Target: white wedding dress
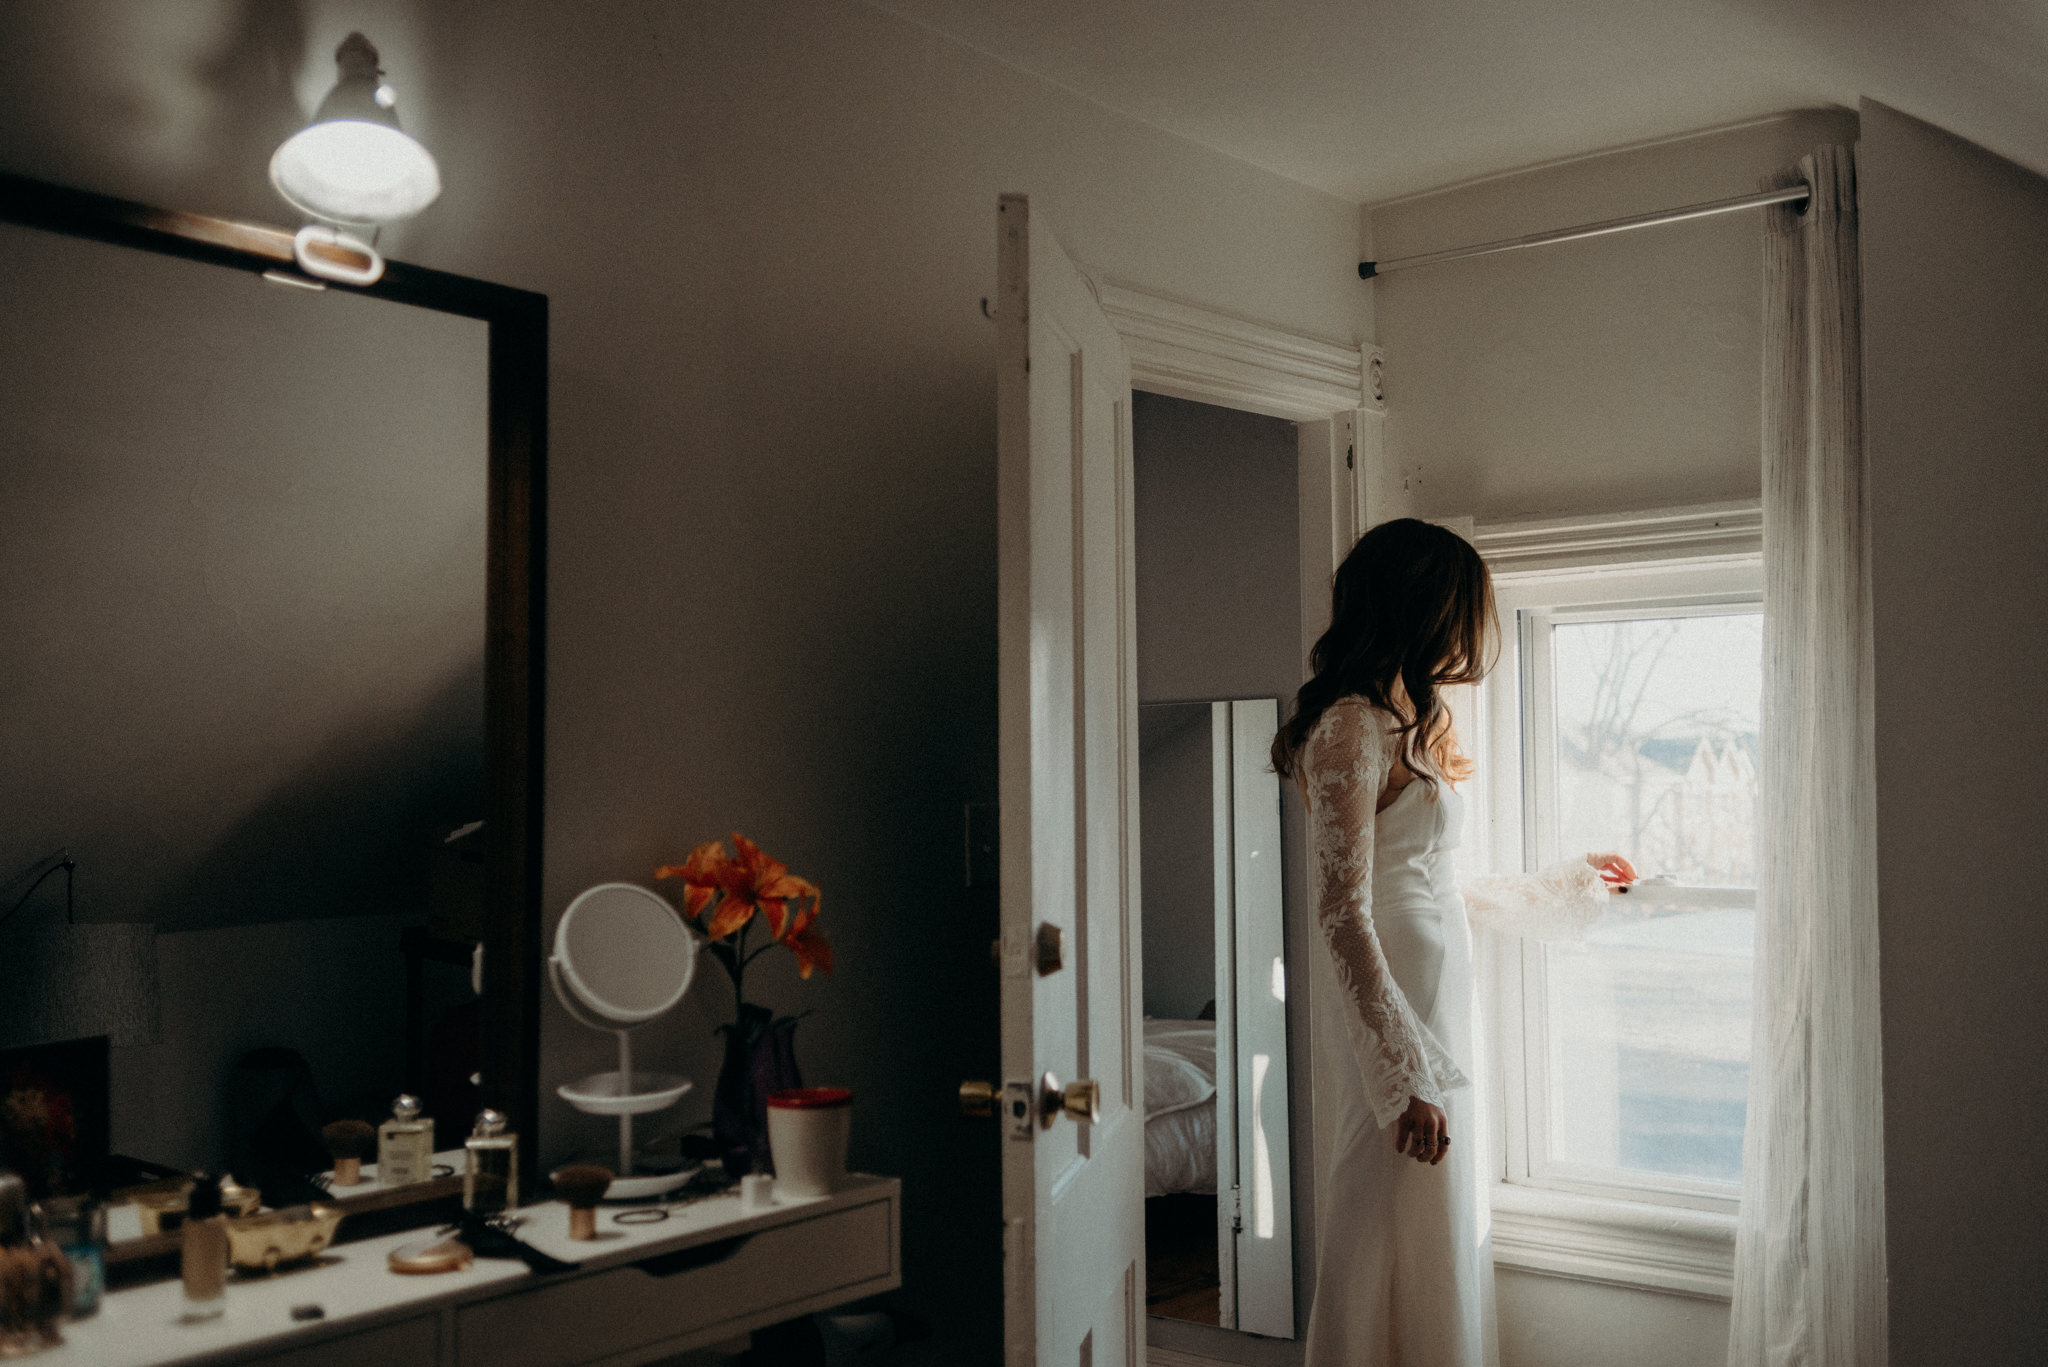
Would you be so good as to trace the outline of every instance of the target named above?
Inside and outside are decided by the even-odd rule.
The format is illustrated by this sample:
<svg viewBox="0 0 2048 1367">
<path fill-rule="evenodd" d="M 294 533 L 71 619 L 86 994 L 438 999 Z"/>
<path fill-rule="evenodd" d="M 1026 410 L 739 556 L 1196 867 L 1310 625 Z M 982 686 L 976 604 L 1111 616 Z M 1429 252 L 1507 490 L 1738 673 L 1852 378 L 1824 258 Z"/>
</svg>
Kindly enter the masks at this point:
<svg viewBox="0 0 2048 1367">
<path fill-rule="evenodd" d="M 1378 811 L 1396 751 L 1389 718 L 1354 696 L 1329 706 L 1309 737 L 1302 760 L 1316 870 L 1315 906 L 1335 970 L 1320 998 L 1344 1018 L 1335 1038 L 1348 1041 L 1351 1066 L 1333 1087 L 1318 1089 L 1319 1136 L 1329 1136 L 1318 1190 L 1317 1286 L 1307 1339 L 1306 1367 L 1494 1367 L 1492 1252 L 1483 1211 L 1473 1096 L 1473 975 L 1469 917 L 1514 934 L 1547 937 L 1577 936 L 1604 912 L 1606 897 L 1599 874 L 1582 860 L 1536 873 L 1456 882 L 1452 861 L 1462 829 L 1461 797 L 1447 785 L 1417 778 Z M 1412 1096 L 1445 1109 L 1451 1142 L 1448 1157 L 1433 1167 L 1393 1151 L 1393 1125 Z"/>
</svg>

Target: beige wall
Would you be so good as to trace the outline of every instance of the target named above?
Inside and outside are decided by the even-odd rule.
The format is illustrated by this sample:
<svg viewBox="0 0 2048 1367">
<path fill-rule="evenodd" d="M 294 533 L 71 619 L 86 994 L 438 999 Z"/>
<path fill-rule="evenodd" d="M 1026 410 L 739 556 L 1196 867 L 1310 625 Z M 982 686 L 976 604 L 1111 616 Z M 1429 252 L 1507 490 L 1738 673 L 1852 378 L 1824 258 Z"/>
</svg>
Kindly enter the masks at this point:
<svg viewBox="0 0 2048 1367">
<path fill-rule="evenodd" d="M 1421 515 L 1481 517 L 1620 511 L 1752 497 L 1759 493 L 1761 258 L 1756 215 L 1740 214 L 1394 273 L 1374 281 L 1378 341 L 1387 352 L 1385 445 L 1391 501 Z M 1854 115 L 1845 111 L 1809 113 L 1518 172 L 1367 209 L 1375 256 L 1388 259 L 1748 193 L 1818 143 L 1854 141 Z"/>
<path fill-rule="evenodd" d="M 995 1136 L 953 1114 L 954 1086 L 997 1065 L 992 895 L 960 890 L 960 802 L 994 797 L 994 333 L 977 302 L 993 291 L 996 195 L 1027 191 L 1083 263 L 1120 280 L 1303 331 L 1354 341 L 1369 334 L 1356 208 L 1139 125 L 863 6 L 832 2 L 703 6 L 519 3 L 186 5 L 175 19 L 138 0 L 10 6 L 0 68 L 0 166 L 178 206 L 283 218 L 261 177 L 297 87 L 353 23 L 381 41 L 406 114 L 440 156 L 448 193 L 387 244 L 408 260 L 547 292 L 552 310 L 547 903 L 604 878 L 643 878 L 696 842 L 737 827 L 823 885 L 840 974 L 799 986 L 786 964 L 765 962 L 757 991 L 779 1008 L 812 1010 L 798 1033 L 807 1078 L 858 1089 L 855 1161 L 906 1177 L 905 1280 L 942 1333 L 993 1351 L 999 1290 Z M 646 1060 L 699 1078 L 687 1117 L 706 1114 L 723 988 L 710 980 L 640 1046 Z M 608 1043 L 549 1008 L 545 1087 L 607 1064 Z M 547 1157 L 605 1142 L 604 1124 L 552 1107 L 541 1116 Z"/>
<path fill-rule="evenodd" d="M 2048 812 L 2038 771 L 2048 740 L 2043 704 L 2048 665 L 2042 519 L 2048 495 L 2048 181 L 1881 105 L 1865 103 L 1858 171 L 1864 280 L 1866 401 L 1874 607 L 1887 1236 L 1893 1366 L 2048 1361 L 2040 1270 L 2048 1263 L 2048 1187 L 2039 1152 L 2048 1061 L 2048 921 L 2042 917 L 2037 853 Z"/>
</svg>

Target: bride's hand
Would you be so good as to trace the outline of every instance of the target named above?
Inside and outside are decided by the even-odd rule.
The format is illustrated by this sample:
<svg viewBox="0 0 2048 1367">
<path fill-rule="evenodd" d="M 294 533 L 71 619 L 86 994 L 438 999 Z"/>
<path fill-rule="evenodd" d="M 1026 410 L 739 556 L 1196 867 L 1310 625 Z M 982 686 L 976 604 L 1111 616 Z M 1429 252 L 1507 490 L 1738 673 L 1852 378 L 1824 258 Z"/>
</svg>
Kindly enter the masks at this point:
<svg viewBox="0 0 2048 1367">
<path fill-rule="evenodd" d="M 1588 864 L 1600 873 L 1610 892 L 1622 892 L 1638 880 L 1638 874 L 1629 860 L 1623 855 L 1616 853 L 1589 853 L 1585 857 Z"/>
<path fill-rule="evenodd" d="M 1441 1108 L 1411 1096 L 1405 1112 L 1398 1118 L 1395 1127 L 1395 1150 L 1430 1165 L 1438 1164 L 1447 1153 L 1450 1140 L 1445 1112 Z"/>
</svg>

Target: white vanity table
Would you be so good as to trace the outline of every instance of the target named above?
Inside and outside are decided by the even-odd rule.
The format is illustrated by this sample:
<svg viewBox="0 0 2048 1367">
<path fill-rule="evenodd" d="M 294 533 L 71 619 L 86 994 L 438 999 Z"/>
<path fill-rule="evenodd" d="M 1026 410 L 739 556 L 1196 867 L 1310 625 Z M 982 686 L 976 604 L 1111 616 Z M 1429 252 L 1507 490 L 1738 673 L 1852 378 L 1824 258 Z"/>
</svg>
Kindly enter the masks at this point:
<svg viewBox="0 0 2048 1367">
<path fill-rule="evenodd" d="M 421 1276 L 395 1275 L 385 1265 L 389 1249 L 421 1237 L 420 1231 L 348 1243 L 328 1251 L 318 1266 L 254 1279 L 230 1276 L 225 1314 L 211 1321 L 181 1324 L 182 1288 L 176 1279 L 108 1294 L 97 1316 L 64 1326 L 65 1344 L 34 1359 L 51 1367 L 137 1367 L 147 1364 L 272 1364 L 276 1367 L 515 1367 L 567 1364 L 633 1367 L 897 1287 L 901 1283 L 899 1180 L 853 1175 L 832 1197 L 778 1200 L 770 1211 L 743 1212 L 736 1192 L 675 1207 L 665 1222 L 621 1226 L 601 1207 L 598 1240 L 576 1243 L 567 1238 L 567 1207 L 556 1201 L 522 1207 L 520 1237 L 551 1255 L 579 1265 L 576 1271 L 540 1277 L 515 1260 L 479 1259 L 463 1272 Z M 309 1302 L 325 1309 L 321 1320 L 295 1321 L 290 1311 Z"/>
</svg>

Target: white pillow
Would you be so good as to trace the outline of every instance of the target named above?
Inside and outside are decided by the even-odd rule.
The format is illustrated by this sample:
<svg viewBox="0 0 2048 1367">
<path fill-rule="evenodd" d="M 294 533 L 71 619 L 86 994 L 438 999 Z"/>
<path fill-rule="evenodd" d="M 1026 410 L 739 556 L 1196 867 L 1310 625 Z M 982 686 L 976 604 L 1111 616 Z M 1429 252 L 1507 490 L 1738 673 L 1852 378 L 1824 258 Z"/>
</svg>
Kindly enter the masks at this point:
<svg viewBox="0 0 2048 1367">
<path fill-rule="evenodd" d="M 1213 1071 L 1215 1058 L 1214 1023 L 1152 1020 L 1145 1021 L 1146 1045 L 1144 1055 L 1146 1114 L 1148 1119 L 1201 1105 L 1216 1094 Z"/>
</svg>

